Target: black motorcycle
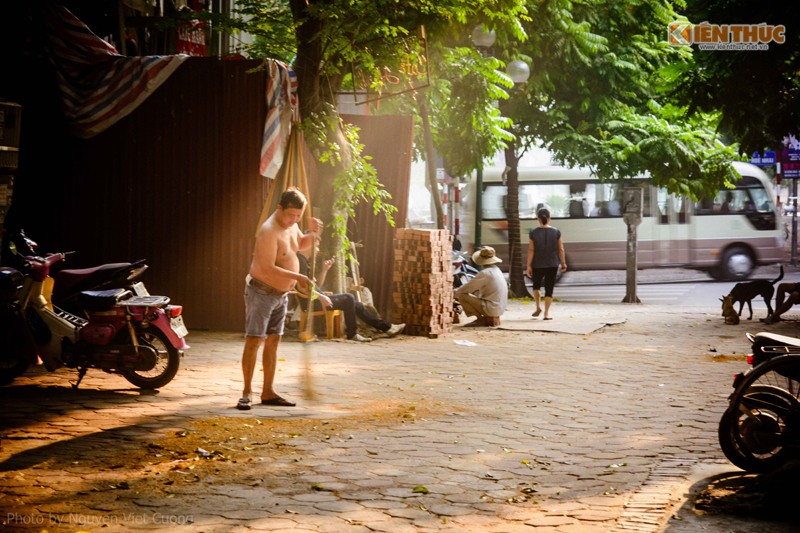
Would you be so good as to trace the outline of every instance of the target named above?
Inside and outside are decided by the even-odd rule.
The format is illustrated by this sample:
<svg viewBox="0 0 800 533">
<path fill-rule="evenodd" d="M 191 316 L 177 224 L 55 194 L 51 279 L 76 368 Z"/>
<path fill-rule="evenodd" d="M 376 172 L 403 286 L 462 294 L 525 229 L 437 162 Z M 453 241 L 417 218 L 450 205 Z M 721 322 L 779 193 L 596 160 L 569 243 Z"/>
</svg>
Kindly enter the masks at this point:
<svg viewBox="0 0 800 533">
<path fill-rule="evenodd" d="M 472 265 L 470 257 L 468 253 L 457 250 L 452 250 L 452 257 L 453 289 L 455 290 L 465 284 L 473 278 L 479 271 Z M 454 316 L 459 316 L 462 311 L 462 309 L 457 299 L 454 299 Z"/>
<path fill-rule="evenodd" d="M 761 473 L 774 470 L 792 459 L 800 457 L 800 339 L 771 333 L 759 333 L 754 335 L 747 333 L 753 353 L 748 356 L 748 363 L 752 365 L 750 369 L 734 376 L 734 391 L 729 398 L 729 404 L 719 423 L 718 435 L 721 448 L 725 455 L 732 463 L 748 472 Z"/>
</svg>

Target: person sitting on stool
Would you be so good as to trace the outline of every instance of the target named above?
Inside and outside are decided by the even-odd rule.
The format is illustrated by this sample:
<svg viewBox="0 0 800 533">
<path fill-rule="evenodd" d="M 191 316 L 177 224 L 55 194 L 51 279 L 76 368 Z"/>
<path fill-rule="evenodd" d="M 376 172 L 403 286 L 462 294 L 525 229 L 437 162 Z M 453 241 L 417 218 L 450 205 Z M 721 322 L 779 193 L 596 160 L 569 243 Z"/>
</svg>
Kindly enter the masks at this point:
<svg viewBox="0 0 800 533">
<path fill-rule="evenodd" d="M 508 296 L 508 287 L 504 275 L 497 264 L 502 262 L 501 258 L 496 257 L 494 248 L 485 245 L 473 254 L 472 259 L 475 264 L 483 268 L 474 278 L 455 290 L 455 295 L 467 316 L 477 316 L 476 320 L 465 325 L 465 327 L 500 326 L 500 318 L 506 309 Z"/>
<path fill-rule="evenodd" d="M 342 311 L 344 316 L 346 339 L 361 342 L 371 342 L 372 338 L 360 335 L 357 331 L 357 317 L 370 326 L 392 337 L 403 331 L 405 324 L 392 324 L 385 321 L 366 308 L 362 302 L 356 300 L 355 296 L 351 293 L 325 294 L 317 291 L 317 298 L 324 307 Z M 309 258 L 310 250 L 297 253 L 300 264 L 299 271 L 310 277 Z M 320 277 L 318 285 L 322 286 L 329 270 L 334 262 L 334 258 L 322 261 Z M 301 307 L 306 311 L 308 304 L 308 298 L 299 298 Z"/>
</svg>

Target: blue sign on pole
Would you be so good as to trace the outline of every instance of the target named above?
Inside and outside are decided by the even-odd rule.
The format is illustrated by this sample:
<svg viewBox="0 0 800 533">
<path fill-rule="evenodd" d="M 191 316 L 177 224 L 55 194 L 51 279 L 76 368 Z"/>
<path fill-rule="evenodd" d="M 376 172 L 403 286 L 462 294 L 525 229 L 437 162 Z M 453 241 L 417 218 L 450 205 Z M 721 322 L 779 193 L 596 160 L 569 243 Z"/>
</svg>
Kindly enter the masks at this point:
<svg viewBox="0 0 800 533">
<path fill-rule="evenodd" d="M 776 152 L 772 150 L 765 150 L 763 156 L 758 152 L 754 152 L 750 160 L 750 163 L 759 166 L 768 166 L 775 165 L 777 161 Z"/>
</svg>

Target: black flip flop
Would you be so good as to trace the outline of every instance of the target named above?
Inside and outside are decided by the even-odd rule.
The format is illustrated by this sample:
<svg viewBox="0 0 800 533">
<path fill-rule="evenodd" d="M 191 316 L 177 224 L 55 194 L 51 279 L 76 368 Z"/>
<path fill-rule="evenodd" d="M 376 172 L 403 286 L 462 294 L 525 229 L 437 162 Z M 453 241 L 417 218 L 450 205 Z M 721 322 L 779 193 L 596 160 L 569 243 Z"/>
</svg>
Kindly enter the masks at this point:
<svg viewBox="0 0 800 533">
<path fill-rule="evenodd" d="M 286 407 L 291 407 L 296 405 L 295 403 L 285 399 L 280 396 L 276 396 L 275 398 L 267 399 L 266 400 L 262 399 L 261 401 L 261 405 L 277 406 Z"/>
</svg>

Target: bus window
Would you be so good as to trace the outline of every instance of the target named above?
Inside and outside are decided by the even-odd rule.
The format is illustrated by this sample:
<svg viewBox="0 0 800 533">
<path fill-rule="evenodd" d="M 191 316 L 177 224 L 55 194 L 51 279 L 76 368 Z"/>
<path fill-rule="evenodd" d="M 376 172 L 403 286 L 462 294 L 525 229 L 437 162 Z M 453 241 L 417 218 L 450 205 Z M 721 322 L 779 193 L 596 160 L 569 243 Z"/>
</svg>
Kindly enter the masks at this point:
<svg viewBox="0 0 800 533">
<path fill-rule="evenodd" d="M 768 213 L 773 212 L 772 202 L 768 193 L 763 187 L 758 188 L 753 188 L 749 189 L 752 203 L 756 211 L 763 213 Z"/>
<path fill-rule="evenodd" d="M 590 204 L 588 216 L 593 217 L 622 217 L 621 201 L 622 193 L 622 187 L 617 184 L 603 183 L 597 183 L 587 184 L 584 194 Z"/>
<path fill-rule="evenodd" d="M 656 191 L 657 204 L 660 215 L 660 220 L 661 224 L 686 224 L 688 219 L 687 212 L 689 202 L 683 197 L 668 193 L 667 189 L 659 188 Z"/>
<path fill-rule="evenodd" d="M 545 207 L 551 210 L 551 216 L 558 217 L 559 210 L 554 216 L 552 205 L 560 205 L 564 202 L 559 195 L 544 196 L 553 191 L 543 190 L 542 186 L 525 184 L 520 186 L 518 200 L 519 216 L 520 220 L 535 220 L 538 209 Z M 485 189 L 482 199 L 483 220 L 507 220 L 507 187 L 503 185 L 488 185 Z"/>
<path fill-rule="evenodd" d="M 535 184 L 527 183 L 520 186 L 520 198 L 525 196 L 531 209 L 525 218 L 535 219 L 539 209 L 546 208 L 550 211 L 552 218 L 565 218 L 570 216 L 570 203 L 572 199 L 570 192 L 570 185 L 565 183 Z M 523 218 L 522 210 L 519 217 Z"/>
<path fill-rule="evenodd" d="M 773 204 L 769 194 L 761 182 L 751 177 L 746 177 L 737 184 L 736 189 L 723 189 L 712 199 L 703 199 L 696 203 L 694 212 L 698 215 L 716 215 L 748 213 L 774 213 Z"/>
<path fill-rule="evenodd" d="M 497 185 L 488 185 L 485 189 L 481 198 L 483 219 L 490 220 L 502 220 L 507 218 L 505 211 L 505 199 L 507 194 L 505 186 Z"/>
<path fill-rule="evenodd" d="M 714 200 L 714 206 L 713 208 L 715 213 L 723 214 L 740 213 L 745 211 L 745 207 L 750 201 L 749 195 L 746 190 L 737 189 L 733 190 L 728 190 L 720 191 Z"/>
</svg>

